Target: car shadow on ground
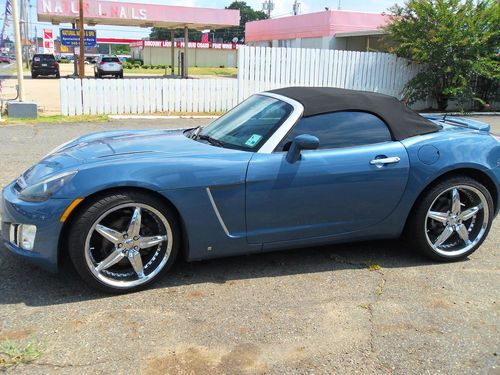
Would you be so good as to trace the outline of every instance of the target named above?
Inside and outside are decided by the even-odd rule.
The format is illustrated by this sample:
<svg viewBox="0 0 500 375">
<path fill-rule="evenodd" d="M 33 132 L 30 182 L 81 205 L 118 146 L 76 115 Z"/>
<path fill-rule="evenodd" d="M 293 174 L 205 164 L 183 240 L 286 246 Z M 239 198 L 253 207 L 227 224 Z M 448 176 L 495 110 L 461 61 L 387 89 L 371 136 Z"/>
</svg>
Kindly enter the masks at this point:
<svg viewBox="0 0 500 375">
<path fill-rule="evenodd" d="M 222 284 L 232 280 L 251 279 L 265 277 L 275 277 L 336 271 L 351 269 L 367 269 L 371 266 L 386 268 L 403 268 L 434 264 L 400 241 L 373 241 L 359 243 L 299 249 L 201 261 L 189 263 L 179 258 L 170 271 L 149 288 L 163 289 L 185 285 L 212 283 Z M 0 286 L 0 305 L 21 303 L 30 306 L 44 306 L 70 303 L 94 299 L 110 298 L 113 296 L 92 290 L 83 283 L 72 267 L 66 264 L 59 274 L 52 274 L 39 269 L 7 251 L 4 247 L 0 245 L 0 272 L 2 279 Z"/>
</svg>

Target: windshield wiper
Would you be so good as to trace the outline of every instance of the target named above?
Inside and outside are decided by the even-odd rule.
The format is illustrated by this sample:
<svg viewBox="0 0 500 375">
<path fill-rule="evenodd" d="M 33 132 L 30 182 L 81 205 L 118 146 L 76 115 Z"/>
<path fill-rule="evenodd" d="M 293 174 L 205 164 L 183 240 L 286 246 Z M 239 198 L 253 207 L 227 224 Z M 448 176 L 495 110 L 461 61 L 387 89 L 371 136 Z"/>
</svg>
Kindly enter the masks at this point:
<svg viewBox="0 0 500 375">
<path fill-rule="evenodd" d="M 198 136 L 202 129 L 202 126 L 199 126 L 192 129 L 189 137 L 192 139 L 197 139 Z"/>
<path fill-rule="evenodd" d="M 220 141 L 209 136 L 201 134 L 200 133 L 197 137 L 197 139 L 199 139 L 207 141 L 211 144 L 220 147 L 224 147 L 224 144 Z"/>
</svg>

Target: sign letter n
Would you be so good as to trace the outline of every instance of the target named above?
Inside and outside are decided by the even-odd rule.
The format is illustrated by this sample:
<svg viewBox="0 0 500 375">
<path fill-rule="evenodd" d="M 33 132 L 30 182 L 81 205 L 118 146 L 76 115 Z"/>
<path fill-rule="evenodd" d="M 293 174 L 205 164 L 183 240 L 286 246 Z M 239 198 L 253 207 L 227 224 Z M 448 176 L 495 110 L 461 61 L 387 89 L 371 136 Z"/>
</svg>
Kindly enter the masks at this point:
<svg viewBox="0 0 500 375">
<path fill-rule="evenodd" d="M 43 13 L 50 13 L 52 12 L 51 1 L 52 0 L 42 0 L 42 5 Z"/>
</svg>

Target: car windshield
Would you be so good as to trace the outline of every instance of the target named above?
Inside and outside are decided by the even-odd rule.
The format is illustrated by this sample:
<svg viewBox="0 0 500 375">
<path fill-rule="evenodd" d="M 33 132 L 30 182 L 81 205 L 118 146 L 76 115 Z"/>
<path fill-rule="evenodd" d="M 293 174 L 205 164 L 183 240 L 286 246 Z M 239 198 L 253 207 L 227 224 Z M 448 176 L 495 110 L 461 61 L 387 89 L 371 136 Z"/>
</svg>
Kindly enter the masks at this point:
<svg viewBox="0 0 500 375">
<path fill-rule="evenodd" d="M 101 61 L 106 63 L 113 62 L 119 62 L 120 60 L 116 57 L 103 57 Z"/>
<path fill-rule="evenodd" d="M 53 55 L 49 55 L 43 54 L 45 55 L 35 55 L 34 57 L 34 61 L 37 62 L 42 62 L 44 63 L 49 62 L 53 62 L 55 61 L 55 57 Z"/>
<path fill-rule="evenodd" d="M 198 135 L 198 139 L 210 141 L 224 147 L 250 151 L 258 149 L 279 127 L 289 116 L 293 109 L 291 105 L 283 101 L 270 97 L 262 95 L 254 95 L 246 100 L 202 130 Z"/>
</svg>

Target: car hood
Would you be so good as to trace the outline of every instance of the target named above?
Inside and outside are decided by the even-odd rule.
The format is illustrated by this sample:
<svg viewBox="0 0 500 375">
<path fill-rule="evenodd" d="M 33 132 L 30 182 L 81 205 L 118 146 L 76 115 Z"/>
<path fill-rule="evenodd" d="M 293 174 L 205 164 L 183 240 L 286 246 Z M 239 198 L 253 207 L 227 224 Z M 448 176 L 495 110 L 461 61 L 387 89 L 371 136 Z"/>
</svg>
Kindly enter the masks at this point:
<svg viewBox="0 0 500 375">
<path fill-rule="evenodd" d="M 198 156 L 203 155 L 211 155 L 217 153 L 233 153 L 238 151 L 217 147 L 189 139 L 183 134 L 185 130 L 125 130 L 121 131 L 114 131 L 94 133 L 78 138 L 60 146 L 47 155 L 37 164 L 23 174 L 24 181 L 27 185 L 38 182 L 45 177 L 65 170 L 76 169 L 83 164 L 108 161 L 112 162 L 119 158 L 157 157 L 161 158 Z"/>
</svg>

